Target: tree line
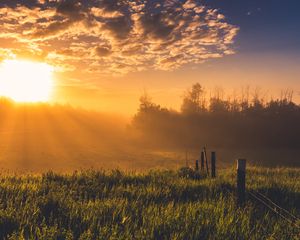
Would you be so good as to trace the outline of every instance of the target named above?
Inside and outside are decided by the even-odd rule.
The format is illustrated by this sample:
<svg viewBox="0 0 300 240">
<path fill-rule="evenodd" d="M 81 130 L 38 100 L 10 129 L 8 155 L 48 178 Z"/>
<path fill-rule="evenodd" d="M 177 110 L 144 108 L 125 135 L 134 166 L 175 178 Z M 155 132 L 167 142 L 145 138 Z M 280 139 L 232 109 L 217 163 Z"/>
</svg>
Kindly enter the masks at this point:
<svg viewBox="0 0 300 240">
<path fill-rule="evenodd" d="M 141 95 L 139 108 L 133 119 L 131 126 L 131 130 L 135 134 L 138 141 L 154 146 L 167 147 L 199 147 L 205 145 L 209 145 L 214 147 L 265 148 L 300 148 L 300 106 L 293 101 L 293 91 L 289 90 L 282 91 L 281 96 L 277 98 L 272 98 L 268 100 L 260 95 L 258 88 L 252 93 L 249 87 L 245 88 L 240 91 L 239 96 L 233 95 L 226 98 L 223 90 L 217 89 L 208 95 L 202 85 L 196 82 L 190 89 L 186 90 L 184 94 L 180 111 L 165 108 L 153 102 L 151 98 L 148 94 Z"/>
</svg>

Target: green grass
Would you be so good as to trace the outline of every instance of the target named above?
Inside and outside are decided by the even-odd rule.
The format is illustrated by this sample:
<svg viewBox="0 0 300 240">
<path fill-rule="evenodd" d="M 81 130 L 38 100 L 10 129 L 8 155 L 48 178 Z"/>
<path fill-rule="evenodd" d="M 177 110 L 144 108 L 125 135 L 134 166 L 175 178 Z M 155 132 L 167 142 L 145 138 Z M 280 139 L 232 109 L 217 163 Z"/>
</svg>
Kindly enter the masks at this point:
<svg viewBox="0 0 300 240">
<path fill-rule="evenodd" d="M 272 213 L 256 202 L 248 198 L 245 208 L 237 209 L 235 205 L 235 169 L 229 169 L 219 172 L 216 179 L 193 176 L 185 177 L 183 172 L 169 171 L 152 171 L 145 173 L 126 173 L 118 171 L 106 172 L 92 171 L 76 172 L 72 174 L 62 175 L 50 172 L 43 175 L 0 175 L 0 239 L 185 239 L 299 239 L 299 230 Z M 247 173 L 247 187 L 263 193 L 294 214 L 300 217 L 300 169 L 274 169 L 250 168 Z"/>
</svg>

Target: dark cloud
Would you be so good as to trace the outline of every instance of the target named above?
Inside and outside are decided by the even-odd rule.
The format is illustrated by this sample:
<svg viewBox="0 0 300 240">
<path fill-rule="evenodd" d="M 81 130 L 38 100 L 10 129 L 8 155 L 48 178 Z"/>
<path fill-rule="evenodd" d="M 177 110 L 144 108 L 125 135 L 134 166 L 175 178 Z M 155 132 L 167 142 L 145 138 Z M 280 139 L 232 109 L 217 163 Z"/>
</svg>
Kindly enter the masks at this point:
<svg viewBox="0 0 300 240">
<path fill-rule="evenodd" d="M 121 17 L 110 18 L 106 19 L 102 27 L 103 30 L 109 30 L 113 35 L 115 37 L 119 39 L 122 39 L 127 38 L 132 28 L 132 21 L 126 17 L 125 16 L 121 16 Z"/>
<path fill-rule="evenodd" d="M 59 22 L 61 21 L 54 22 L 50 24 L 46 27 L 44 28 L 38 29 L 34 32 L 33 32 L 31 37 L 36 38 L 43 38 L 52 37 L 58 34 L 67 29 L 75 23 L 77 21 L 73 21 L 68 19 L 68 20 L 63 21 Z"/>
<path fill-rule="evenodd" d="M 105 11 L 109 12 L 113 12 L 117 11 L 124 12 L 128 11 L 129 8 L 128 7 L 129 5 L 125 2 L 127 1 L 115 0 L 99 0 L 94 6 L 101 8 Z"/>
<path fill-rule="evenodd" d="M 112 52 L 111 53 L 111 48 L 109 47 L 102 46 L 100 47 L 96 47 L 96 54 L 101 57 L 105 57 L 110 55 Z"/>
<path fill-rule="evenodd" d="M 174 29 L 175 28 L 175 24 L 174 23 L 170 23 L 168 24 L 166 20 L 164 15 L 161 13 L 152 14 L 154 13 L 147 13 L 149 14 L 145 14 L 141 17 L 141 21 L 143 28 L 145 36 L 146 35 L 150 34 L 152 37 L 157 38 L 163 39 L 168 38 Z"/>
<path fill-rule="evenodd" d="M 60 2 L 59 3 L 57 7 L 57 13 L 60 14 L 64 15 L 70 19 L 74 20 L 72 21 L 77 21 L 82 19 L 84 16 L 84 11 L 83 7 L 81 3 L 75 0 L 64 0 Z"/>
<path fill-rule="evenodd" d="M 17 0 L 1 0 L 0 3 L 0 7 L 11 7 L 13 8 L 17 6 L 18 5 L 22 5 L 30 8 L 35 6 L 39 4 L 39 1 L 37 0 L 25 0 L 21 1 Z"/>
</svg>

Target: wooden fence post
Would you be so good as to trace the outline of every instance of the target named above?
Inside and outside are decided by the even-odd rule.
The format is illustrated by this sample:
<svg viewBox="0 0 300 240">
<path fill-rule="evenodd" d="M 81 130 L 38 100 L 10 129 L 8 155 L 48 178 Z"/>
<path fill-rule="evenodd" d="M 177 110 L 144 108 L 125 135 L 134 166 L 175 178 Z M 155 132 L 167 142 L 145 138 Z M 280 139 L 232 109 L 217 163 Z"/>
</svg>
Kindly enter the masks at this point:
<svg viewBox="0 0 300 240">
<path fill-rule="evenodd" d="M 246 181 L 246 159 L 238 159 L 237 162 L 237 206 L 239 207 L 243 207 L 245 203 L 245 191 L 246 185 L 245 187 Z"/>
<path fill-rule="evenodd" d="M 216 177 L 216 152 L 211 152 L 211 177 L 214 178 Z"/>
<path fill-rule="evenodd" d="M 195 169 L 197 171 L 199 171 L 199 162 L 200 161 L 196 160 Z"/>
<path fill-rule="evenodd" d="M 209 169 L 207 155 L 206 149 L 204 146 L 204 150 L 205 160 L 206 168 L 207 176 L 209 176 Z"/>
<path fill-rule="evenodd" d="M 204 171 L 204 151 L 201 151 L 201 170 Z"/>
</svg>

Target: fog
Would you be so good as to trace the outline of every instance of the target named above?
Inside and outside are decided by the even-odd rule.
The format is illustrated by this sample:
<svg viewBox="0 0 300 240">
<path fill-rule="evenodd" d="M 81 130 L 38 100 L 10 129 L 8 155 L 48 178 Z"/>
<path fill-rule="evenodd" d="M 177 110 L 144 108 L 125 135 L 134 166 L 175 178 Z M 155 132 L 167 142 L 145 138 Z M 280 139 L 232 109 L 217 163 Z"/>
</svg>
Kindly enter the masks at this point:
<svg viewBox="0 0 300 240">
<path fill-rule="evenodd" d="M 293 103 L 289 95 L 285 95 L 282 99 L 269 101 L 248 100 L 247 107 L 244 102 L 214 98 L 207 102 L 202 100 L 201 95 L 194 95 L 194 87 L 185 93 L 181 111 L 176 111 L 164 108 L 152 102 L 150 97 L 146 95 L 141 97 L 140 106 L 135 115 L 128 119 L 116 114 L 101 113 L 72 107 L 68 105 L 34 104 L 18 104 L 6 99 L 0 99 L 0 165 L 2 171 L 19 172 L 42 172 L 50 170 L 65 172 L 89 168 L 102 169 L 147 170 L 155 168 L 173 169 L 188 165 L 194 166 L 195 160 L 199 158 L 201 150 L 205 146 L 209 152 L 217 151 L 217 164 L 219 168 L 232 166 L 236 158 L 247 158 L 251 164 L 273 167 L 280 166 L 300 166 L 299 156 L 300 150 L 299 106 Z"/>
</svg>

